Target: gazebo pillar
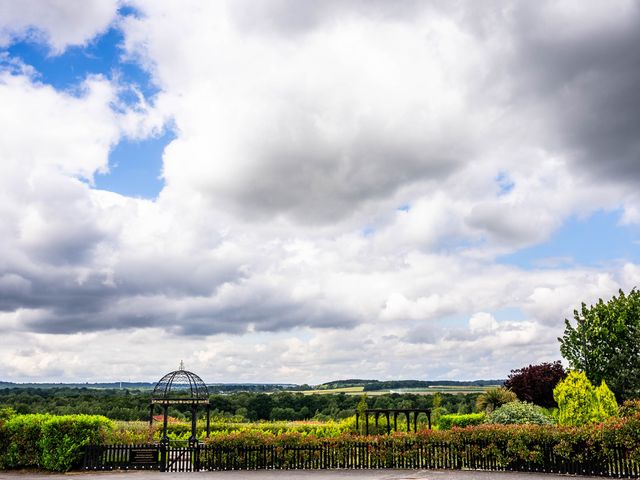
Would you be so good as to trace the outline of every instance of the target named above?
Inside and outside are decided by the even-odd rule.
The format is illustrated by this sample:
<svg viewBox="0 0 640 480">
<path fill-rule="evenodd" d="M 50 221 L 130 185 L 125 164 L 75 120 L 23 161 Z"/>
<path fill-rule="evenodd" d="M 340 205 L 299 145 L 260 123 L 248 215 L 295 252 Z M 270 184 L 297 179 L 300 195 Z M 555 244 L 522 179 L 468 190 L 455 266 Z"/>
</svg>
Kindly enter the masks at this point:
<svg viewBox="0 0 640 480">
<path fill-rule="evenodd" d="M 211 407 L 210 403 L 207 403 L 206 410 L 206 438 L 210 438 L 210 415 Z"/>
<path fill-rule="evenodd" d="M 163 435 L 161 441 L 163 443 L 168 443 L 169 441 L 167 434 L 168 418 L 168 404 L 164 403 L 163 406 Z"/>
<path fill-rule="evenodd" d="M 149 416 L 149 422 L 150 428 L 153 424 L 154 405 L 155 404 L 151 403 L 150 403 Z"/>
<path fill-rule="evenodd" d="M 191 436 L 189 439 L 189 443 L 193 444 L 197 443 L 197 407 L 195 403 L 191 405 Z"/>
</svg>

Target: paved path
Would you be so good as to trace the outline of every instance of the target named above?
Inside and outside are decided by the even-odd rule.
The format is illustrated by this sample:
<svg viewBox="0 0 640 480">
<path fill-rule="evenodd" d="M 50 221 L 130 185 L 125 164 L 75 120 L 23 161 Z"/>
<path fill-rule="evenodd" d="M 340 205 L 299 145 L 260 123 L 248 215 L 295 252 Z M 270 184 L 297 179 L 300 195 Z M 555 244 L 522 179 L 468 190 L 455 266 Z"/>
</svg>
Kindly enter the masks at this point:
<svg viewBox="0 0 640 480">
<path fill-rule="evenodd" d="M 494 472 L 435 470 L 271 470 L 269 471 L 235 471 L 184 473 L 164 473 L 152 471 L 74 472 L 63 474 L 54 474 L 27 472 L 0 472 L 0 479 L 5 480 L 299 480 L 453 480 L 525 480 L 584 479 L 601 478 L 599 477 L 576 477 L 565 475 L 509 472 Z"/>
</svg>

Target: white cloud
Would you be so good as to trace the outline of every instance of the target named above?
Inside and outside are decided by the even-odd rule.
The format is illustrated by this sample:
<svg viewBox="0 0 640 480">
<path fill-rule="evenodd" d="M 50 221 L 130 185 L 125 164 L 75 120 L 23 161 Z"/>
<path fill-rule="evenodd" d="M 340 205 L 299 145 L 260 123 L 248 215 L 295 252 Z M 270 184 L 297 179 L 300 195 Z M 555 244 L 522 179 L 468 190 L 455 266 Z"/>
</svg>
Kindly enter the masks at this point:
<svg viewBox="0 0 640 480">
<path fill-rule="evenodd" d="M 574 97 L 550 98 L 547 88 L 569 80 L 563 65 L 526 66 L 538 29 L 563 22 L 567 14 L 545 3 L 539 16 L 528 21 L 525 7 L 429 6 L 406 1 L 404 14 L 385 2 L 327 2 L 313 9 L 298 2 L 272 1 L 246 11 L 246 3 L 135 1 L 142 14 L 119 19 L 128 56 L 146 67 L 161 90 L 156 98 L 122 110 L 117 94 L 124 85 L 89 76 L 77 97 L 37 82 L 28 68 L 0 72 L 0 173 L 0 322 L 7 334 L 0 342 L 0 360 L 15 368 L 12 379 L 93 378 L 150 379 L 182 358 L 209 381 L 321 381 L 336 377 L 497 378 L 522 365 L 556 359 L 563 321 L 581 300 L 590 301 L 637 285 L 640 268 L 632 262 L 589 268 L 574 264 L 529 271 L 495 262 L 497 256 L 547 240 L 568 217 L 624 208 L 624 222 L 634 223 L 639 207 L 633 178 L 619 179 L 627 161 L 614 162 L 616 174 L 595 176 L 594 158 L 575 153 L 588 127 L 580 123 L 575 136 L 563 133 L 573 124 L 557 108 Z M 109 151 L 122 137 L 143 138 L 158 132 L 167 121 L 174 122 L 176 138 L 163 153 L 165 187 L 156 201 L 128 198 L 87 186 L 94 174 L 106 170 Z M 62 6 L 48 17 L 49 2 L 42 12 L 8 16 L 2 42 L 24 35 L 26 24 L 45 32 L 54 52 L 88 41 L 110 24 L 116 4 L 106 3 L 77 18 Z M 574 38 L 592 39 L 590 32 L 607 32 L 596 17 L 571 33 L 550 31 L 552 43 L 574 49 Z M 626 25 L 629 20 L 617 14 L 601 22 Z M 143 350 L 150 366 L 139 366 L 138 352 Z M 513 187 L 502 190 L 499 178 L 508 178 Z M 589 83 L 570 91 L 588 94 Z M 497 315 L 503 311 L 518 311 L 511 319 Z M 100 352 L 90 345 L 99 338 Z"/>
<path fill-rule="evenodd" d="M 18 2 L 10 0 L 1 0 L 0 5 L 0 46 L 8 45 L 16 38 L 21 39 L 38 40 L 48 44 L 54 54 L 60 54 L 70 45 L 84 45 L 98 34 L 105 31 L 115 19 L 119 0 L 22 0 Z"/>
<path fill-rule="evenodd" d="M 469 320 L 469 328 L 472 334 L 483 334 L 490 333 L 498 329 L 498 323 L 494 317 L 490 313 L 484 312 L 479 312 L 472 315 Z"/>
</svg>

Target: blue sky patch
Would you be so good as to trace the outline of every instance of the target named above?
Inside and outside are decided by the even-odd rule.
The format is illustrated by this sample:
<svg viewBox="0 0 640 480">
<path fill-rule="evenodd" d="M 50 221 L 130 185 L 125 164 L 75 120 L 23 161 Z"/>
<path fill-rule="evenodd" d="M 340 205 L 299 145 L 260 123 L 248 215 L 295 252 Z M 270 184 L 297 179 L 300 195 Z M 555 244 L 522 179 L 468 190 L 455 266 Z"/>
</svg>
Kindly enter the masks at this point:
<svg viewBox="0 0 640 480">
<path fill-rule="evenodd" d="M 164 182 L 161 178 L 162 166 L 162 154 L 165 148 L 175 137 L 174 131 L 167 131 L 162 136 L 141 141 L 123 139 L 112 151 L 109 158 L 109 174 L 95 174 L 95 188 L 112 191 L 127 196 L 155 199 L 164 186 Z"/>
<path fill-rule="evenodd" d="M 124 61 L 122 46 L 124 40 L 122 32 L 115 26 L 111 26 L 104 34 L 97 36 L 85 46 L 70 46 L 61 55 L 53 55 L 46 44 L 38 41 L 36 37 L 16 41 L 3 51 L 11 58 L 19 60 L 35 69 L 35 79 L 56 89 L 73 95 L 82 93 L 79 87 L 88 76 L 101 75 L 124 86 L 119 92 L 119 99 L 124 105 L 135 106 L 139 101 L 139 94 L 143 95 L 147 100 L 159 91 L 153 83 L 149 74 L 134 61 Z M 156 198 L 164 185 L 161 175 L 162 169 L 162 154 L 166 145 L 175 138 L 174 132 L 168 130 L 160 136 L 142 140 L 123 139 L 111 152 L 109 158 L 109 173 L 95 175 L 95 188 L 107 190 L 130 196 L 151 199 Z M 124 7 L 119 10 L 120 17 L 130 15 L 137 16 L 138 12 L 134 8 Z M 122 108 L 115 104 L 112 108 Z"/>
<path fill-rule="evenodd" d="M 61 55 L 52 55 L 46 44 L 29 39 L 21 40 L 11 44 L 8 48 L 4 49 L 11 57 L 20 59 L 25 63 L 33 67 L 37 72 L 36 78 L 41 82 L 50 85 L 56 89 L 74 93 L 87 76 L 100 74 L 110 79 L 117 79 L 119 83 L 138 88 L 147 99 L 157 93 L 158 89 L 152 82 L 148 73 L 133 61 L 122 61 L 123 52 L 121 46 L 123 42 L 122 32 L 118 28 L 112 27 L 103 34 L 95 38 L 85 46 L 70 46 Z M 122 99 L 127 101 L 126 97 Z"/>
<path fill-rule="evenodd" d="M 570 217 L 558 231 L 545 243 L 523 249 L 514 253 L 500 257 L 498 261 L 502 263 L 515 265 L 525 269 L 574 267 L 578 265 L 594 267 L 602 266 L 612 262 L 625 261 L 640 262 L 640 227 L 636 225 L 619 225 L 620 210 L 606 212 L 601 210 L 587 218 Z"/>
<path fill-rule="evenodd" d="M 500 172 L 496 177 L 496 181 L 498 185 L 499 189 L 498 196 L 502 196 L 506 195 L 512 191 L 515 186 L 515 184 L 510 178 L 506 172 Z"/>
</svg>

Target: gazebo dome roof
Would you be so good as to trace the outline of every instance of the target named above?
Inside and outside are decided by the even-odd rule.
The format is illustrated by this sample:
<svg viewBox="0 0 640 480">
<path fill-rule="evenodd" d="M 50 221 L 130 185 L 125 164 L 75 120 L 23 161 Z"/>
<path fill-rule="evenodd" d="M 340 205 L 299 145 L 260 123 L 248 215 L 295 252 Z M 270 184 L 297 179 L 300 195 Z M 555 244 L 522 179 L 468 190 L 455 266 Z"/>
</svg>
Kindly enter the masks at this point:
<svg viewBox="0 0 640 480">
<path fill-rule="evenodd" d="M 177 401 L 187 401 L 208 400 L 209 396 L 207 387 L 203 380 L 197 375 L 192 372 L 184 370 L 182 364 L 180 369 L 166 374 L 157 383 L 152 394 L 152 400 L 166 402 Z"/>
</svg>

